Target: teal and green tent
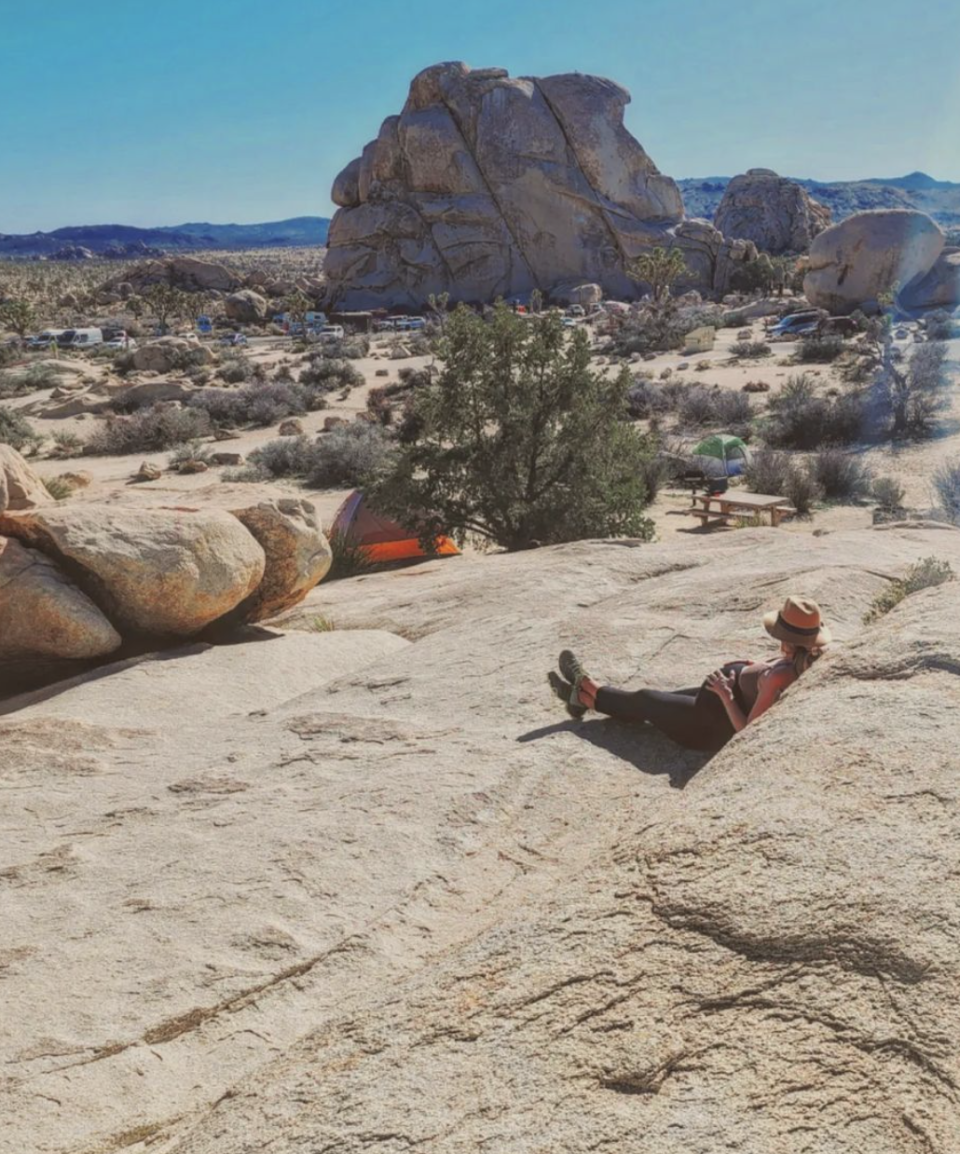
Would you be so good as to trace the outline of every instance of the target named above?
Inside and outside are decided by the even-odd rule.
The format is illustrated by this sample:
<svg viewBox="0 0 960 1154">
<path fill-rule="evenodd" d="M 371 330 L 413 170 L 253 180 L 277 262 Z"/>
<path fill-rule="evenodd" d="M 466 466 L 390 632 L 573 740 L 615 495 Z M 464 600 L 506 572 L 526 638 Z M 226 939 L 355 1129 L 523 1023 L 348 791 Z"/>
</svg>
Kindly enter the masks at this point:
<svg viewBox="0 0 960 1154">
<path fill-rule="evenodd" d="M 715 434 L 703 439 L 694 449 L 692 454 L 696 457 L 702 457 L 711 458 L 722 462 L 727 475 L 739 474 L 749 457 L 749 451 L 745 443 L 741 438 L 728 434 Z"/>
</svg>

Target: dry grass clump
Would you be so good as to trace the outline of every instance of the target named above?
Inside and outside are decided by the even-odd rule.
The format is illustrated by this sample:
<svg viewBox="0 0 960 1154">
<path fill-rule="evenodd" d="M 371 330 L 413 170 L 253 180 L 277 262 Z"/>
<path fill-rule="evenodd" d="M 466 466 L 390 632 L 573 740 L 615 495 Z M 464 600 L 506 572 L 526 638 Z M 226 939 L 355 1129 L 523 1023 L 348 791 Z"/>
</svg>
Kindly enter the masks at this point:
<svg viewBox="0 0 960 1154">
<path fill-rule="evenodd" d="M 935 587 L 955 579 L 956 575 L 950 564 L 933 557 L 927 557 L 910 567 L 904 577 L 895 580 L 875 598 L 863 619 L 868 625 L 888 613 L 910 595 L 923 589 Z"/>
</svg>

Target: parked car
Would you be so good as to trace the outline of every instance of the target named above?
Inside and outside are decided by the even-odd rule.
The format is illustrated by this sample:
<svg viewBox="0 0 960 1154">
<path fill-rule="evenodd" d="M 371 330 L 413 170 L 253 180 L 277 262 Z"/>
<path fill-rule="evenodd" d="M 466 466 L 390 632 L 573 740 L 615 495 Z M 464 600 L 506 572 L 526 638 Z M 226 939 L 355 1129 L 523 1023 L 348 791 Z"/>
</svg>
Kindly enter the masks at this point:
<svg viewBox="0 0 960 1154">
<path fill-rule="evenodd" d="M 576 328 L 576 321 L 573 317 L 567 316 L 562 317 L 562 324 L 564 328 Z"/>
<path fill-rule="evenodd" d="M 235 347 L 246 346 L 248 343 L 247 337 L 242 333 L 237 332 L 226 334 L 220 338 L 220 344 Z"/>
<path fill-rule="evenodd" d="M 585 316 L 585 310 L 582 305 L 574 304 L 569 307 L 566 314 L 571 317 L 581 317 Z"/>
<path fill-rule="evenodd" d="M 339 325 L 323 325 L 320 329 L 317 335 L 321 341 L 327 341 L 343 339 L 345 335 L 343 327 Z"/>
<path fill-rule="evenodd" d="M 59 339 L 63 330 L 46 330 L 37 335 L 31 337 L 26 341 L 28 349 L 47 349 L 59 343 Z"/>
<path fill-rule="evenodd" d="M 132 337 L 124 334 L 122 335 L 113 337 L 104 343 L 104 347 L 110 349 L 132 350 L 137 347 L 137 341 Z"/>
<path fill-rule="evenodd" d="M 770 336 L 790 336 L 803 335 L 815 331 L 826 315 L 822 310 L 806 310 L 785 316 L 768 331 Z"/>
<path fill-rule="evenodd" d="M 101 328 L 85 328 L 67 329 L 57 339 L 58 346 L 69 348 L 89 348 L 103 343 L 103 336 Z"/>
</svg>

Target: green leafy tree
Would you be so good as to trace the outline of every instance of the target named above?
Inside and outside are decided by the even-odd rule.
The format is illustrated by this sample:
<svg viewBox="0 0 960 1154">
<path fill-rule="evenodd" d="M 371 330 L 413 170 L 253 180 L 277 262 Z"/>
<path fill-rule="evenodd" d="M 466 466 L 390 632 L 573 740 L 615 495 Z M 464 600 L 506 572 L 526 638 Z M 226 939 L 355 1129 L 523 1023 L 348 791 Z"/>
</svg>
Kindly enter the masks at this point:
<svg viewBox="0 0 960 1154">
<path fill-rule="evenodd" d="M 558 315 L 547 315 L 532 325 L 500 302 L 486 321 L 461 305 L 447 318 L 445 334 L 436 349 L 442 367 L 438 376 L 415 391 L 405 423 L 412 431 L 387 467 L 366 485 L 374 505 L 416 531 L 426 546 L 443 532 L 461 541 L 471 535 L 509 550 L 592 537 L 625 535 L 650 538 L 653 524 L 642 513 L 649 497 L 643 477 L 652 450 L 643 435 L 624 419 L 629 374 L 610 379 L 591 370 L 589 343 L 584 333 L 576 330 L 569 339 Z"/>
<path fill-rule="evenodd" d="M 642 254 L 627 263 L 626 270 L 629 277 L 636 282 L 649 284 L 654 302 L 660 303 L 669 297 L 672 286 L 688 271 L 685 259 L 680 249 L 675 247 L 667 248 L 657 246 Z"/>
<path fill-rule="evenodd" d="M 25 299 L 11 299 L 0 304 L 0 327 L 5 327 L 13 331 L 22 339 L 33 326 L 35 319 L 35 311 L 32 305 Z"/>
</svg>

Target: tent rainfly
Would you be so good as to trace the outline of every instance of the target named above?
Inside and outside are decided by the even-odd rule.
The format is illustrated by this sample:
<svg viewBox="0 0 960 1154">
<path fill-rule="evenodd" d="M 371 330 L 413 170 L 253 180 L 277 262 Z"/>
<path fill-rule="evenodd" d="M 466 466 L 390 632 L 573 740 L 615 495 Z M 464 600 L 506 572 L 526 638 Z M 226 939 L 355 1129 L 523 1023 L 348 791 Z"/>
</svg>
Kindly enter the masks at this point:
<svg viewBox="0 0 960 1154">
<path fill-rule="evenodd" d="M 460 551 L 452 540 L 444 536 L 437 537 L 434 554 L 424 551 L 418 539 L 396 522 L 372 511 L 365 501 L 363 493 L 358 490 L 350 494 L 341 505 L 332 523 L 330 535 L 342 535 L 343 539 L 362 548 L 370 561 L 380 563 L 419 559 L 435 555 L 457 555 Z"/>
</svg>

